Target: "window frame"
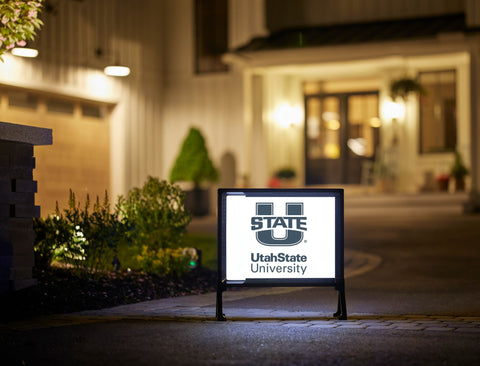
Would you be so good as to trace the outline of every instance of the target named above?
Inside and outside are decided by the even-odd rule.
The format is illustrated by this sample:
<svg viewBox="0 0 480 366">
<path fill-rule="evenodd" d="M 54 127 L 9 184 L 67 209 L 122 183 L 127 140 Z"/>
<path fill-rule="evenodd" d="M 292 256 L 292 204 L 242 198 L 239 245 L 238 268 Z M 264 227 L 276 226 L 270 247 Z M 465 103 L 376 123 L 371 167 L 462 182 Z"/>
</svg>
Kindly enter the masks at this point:
<svg viewBox="0 0 480 366">
<path fill-rule="evenodd" d="M 454 79 L 454 83 L 453 87 L 454 91 L 455 101 L 454 107 L 455 115 L 454 113 L 455 127 L 455 141 L 453 147 L 448 147 L 444 137 L 443 147 L 427 151 L 423 145 L 423 139 L 424 133 L 422 121 L 422 95 L 419 96 L 418 113 L 418 155 L 425 156 L 441 154 L 449 154 L 453 152 L 457 149 L 458 139 L 458 71 L 454 68 L 444 68 L 446 69 L 430 70 L 420 71 L 417 76 L 417 80 L 422 84 L 421 78 L 422 74 L 430 74 L 453 73 Z M 442 127 L 446 133 L 447 128 L 445 117 L 442 120 Z"/>
<path fill-rule="evenodd" d="M 213 73 L 224 73 L 229 71 L 229 66 L 222 62 L 221 58 L 224 53 L 228 51 L 228 15 L 229 11 L 228 0 L 215 0 L 212 6 L 212 0 L 195 0 L 193 12 L 194 20 L 194 38 L 194 73 L 198 75 Z M 218 48 L 218 38 L 210 38 L 205 35 L 205 31 L 208 27 L 208 35 L 215 34 L 220 35 L 221 50 L 213 53 L 209 48 Z M 218 17 L 218 12 L 223 13 Z"/>
</svg>

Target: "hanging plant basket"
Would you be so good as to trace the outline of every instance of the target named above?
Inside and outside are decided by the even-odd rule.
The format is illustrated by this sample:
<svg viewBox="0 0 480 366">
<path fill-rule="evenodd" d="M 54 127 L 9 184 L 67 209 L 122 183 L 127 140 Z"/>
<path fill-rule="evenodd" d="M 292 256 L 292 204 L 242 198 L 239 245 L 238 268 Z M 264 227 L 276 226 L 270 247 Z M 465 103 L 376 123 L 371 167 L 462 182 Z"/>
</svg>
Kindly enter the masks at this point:
<svg viewBox="0 0 480 366">
<path fill-rule="evenodd" d="M 410 93 L 414 93 L 423 94 L 426 92 L 419 82 L 414 79 L 405 77 L 398 79 L 392 81 L 390 87 L 390 94 L 393 101 L 398 97 L 399 97 L 405 100 Z"/>
</svg>

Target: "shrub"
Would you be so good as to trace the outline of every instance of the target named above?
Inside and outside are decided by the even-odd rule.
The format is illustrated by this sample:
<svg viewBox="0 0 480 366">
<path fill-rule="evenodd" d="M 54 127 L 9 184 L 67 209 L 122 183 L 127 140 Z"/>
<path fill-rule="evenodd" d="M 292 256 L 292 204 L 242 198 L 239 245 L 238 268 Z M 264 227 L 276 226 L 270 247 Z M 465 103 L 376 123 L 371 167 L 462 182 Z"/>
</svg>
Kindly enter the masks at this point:
<svg viewBox="0 0 480 366">
<path fill-rule="evenodd" d="M 111 212 L 109 198 L 106 191 L 103 203 L 101 204 L 98 196 L 91 212 L 90 211 L 90 200 L 88 194 L 83 210 L 74 193 L 70 190 L 68 206 L 61 214 L 57 206 L 56 214 L 45 219 L 39 218 L 34 220 L 36 240 L 35 248 L 37 265 L 41 268 L 49 265 L 52 260 L 57 260 L 68 265 L 78 272 L 92 274 L 101 269 L 107 269 L 117 251 L 118 241 L 126 240 L 129 227 L 127 220 L 121 220 L 118 206 Z"/>
<path fill-rule="evenodd" d="M 71 235 L 71 231 L 70 226 L 66 220 L 59 215 L 58 203 L 57 205 L 56 214 L 52 214 L 46 218 L 35 218 L 33 223 L 35 235 L 34 253 L 35 255 L 35 266 L 39 269 L 43 270 L 49 267 L 54 259 L 57 249 L 64 245 L 64 243 L 68 242 Z"/>
<path fill-rule="evenodd" d="M 129 233 L 133 244 L 141 253 L 145 245 L 149 252 L 157 252 L 161 249 L 180 247 L 183 242 L 183 238 L 186 231 L 186 227 L 192 218 L 185 209 L 184 204 L 185 194 L 179 187 L 153 177 L 149 177 L 142 188 L 134 188 L 129 191 L 126 198 L 120 197 L 120 202 L 122 213 L 127 221 L 135 228 Z"/>
<path fill-rule="evenodd" d="M 118 204 L 115 209 L 111 210 L 108 195 L 106 191 L 103 204 L 101 204 L 98 195 L 91 214 L 88 212 L 89 204 L 87 195 L 87 202 L 84 210 L 81 215 L 80 227 L 82 230 L 75 233 L 79 236 L 77 239 L 85 244 L 85 268 L 91 271 L 107 268 L 112 262 L 113 257 L 117 255 L 118 243 L 123 240 L 127 240 L 128 236 L 125 235 L 131 228 L 127 221 L 121 219 Z M 75 234 L 72 238 L 76 239 Z"/>
<path fill-rule="evenodd" d="M 146 272 L 159 275 L 175 275 L 179 276 L 188 272 L 191 268 L 191 262 L 199 260 L 195 250 L 191 248 L 175 248 L 177 249 L 168 248 L 155 250 L 151 250 L 146 246 L 142 246 L 141 252 L 136 258 L 142 269 Z"/>
<path fill-rule="evenodd" d="M 186 211 L 183 204 L 185 194 L 180 188 L 150 176 L 142 188 L 132 188 L 126 197 L 119 196 L 117 203 L 112 210 L 107 192 L 102 203 L 98 195 L 92 209 L 88 194 L 84 207 L 77 201 L 74 193 L 70 190 L 68 207 L 61 212 L 57 205 L 56 214 L 43 219 L 39 218 L 34 220 L 36 240 L 35 246 L 36 264 L 38 268 L 46 268 L 55 260 L 64 263 L 80 274 L 92 275 L 103 269 L 110 269 L 114 258 L 118 256 L 118 246 L 129 247 L 128 251 L 138 268 L 151 273 L 164 274 L 182 274 L 189 269 L 188 262 L 193 259 L 192 254 L 186 249 L 178 248 L 182 246 L 185 232 L 191 217 Z"/>
</svg>

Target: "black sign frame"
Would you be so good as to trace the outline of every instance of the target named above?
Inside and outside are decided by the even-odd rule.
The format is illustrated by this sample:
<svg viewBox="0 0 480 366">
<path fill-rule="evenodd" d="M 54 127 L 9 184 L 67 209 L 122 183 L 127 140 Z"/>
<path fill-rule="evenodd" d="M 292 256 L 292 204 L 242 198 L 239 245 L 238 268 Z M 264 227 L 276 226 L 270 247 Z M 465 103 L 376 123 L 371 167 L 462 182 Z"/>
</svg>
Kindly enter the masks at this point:
<svg viewBox="0 0 480 366">
<path fill-rule="evenodd" d="M 343 189 L 322 189 L 310 188 L 306 189 L 218 189 L 218 212 L 217 241 L 218 245 L 217 260 L 217 286 L 216 309 L 216 318 L 219 322 L 227 320 L 225 314 L 223 314 L 223 293 L 229 287 L 292 287 L 309 286 L 313 287 L 322 286 L 332 286 L 338 293 L 338 300 L 337 311 L 332 315 L 341 320 L 347 320 L 347 313 L 345 291 L 344 266 L 344 193 Z M 299 278 L 277 279 L 255 279 L 243 281 L 241 283 L 233 282 L 229 282 L 226 277 L 226 229 L 227 195 L 242 195 L 260 197 L 331 197 L 335 198 L 335 278 L 313 278 L 303 279 Z"/>
</svg>

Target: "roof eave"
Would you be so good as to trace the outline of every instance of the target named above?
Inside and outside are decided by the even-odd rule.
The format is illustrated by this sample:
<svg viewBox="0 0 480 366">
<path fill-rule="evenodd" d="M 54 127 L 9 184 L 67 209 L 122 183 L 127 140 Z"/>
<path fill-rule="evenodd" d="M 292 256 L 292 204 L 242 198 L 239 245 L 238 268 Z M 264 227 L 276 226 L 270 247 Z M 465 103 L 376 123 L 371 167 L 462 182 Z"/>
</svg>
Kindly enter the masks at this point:
<svg viewBox="0 0 480 366">
<path fill-rule="evenodd" d="M 401 55 L 422 55 L 457 52 L 464 52 L 469 49 L 472 42 L 478 42 L 480 38 L 478 34 L 467 35 L 461 32 L 439 34 L 434 38 L 396 41 L 375 42 L 356 44 L 322 46 L 253 51 L 232 51 L 223 55 L 222 60 L 226 63 L 243 68 L 271 67 L 295 64 L 308 64 L 382 58 L 395 57 Z"/>
</svg>

